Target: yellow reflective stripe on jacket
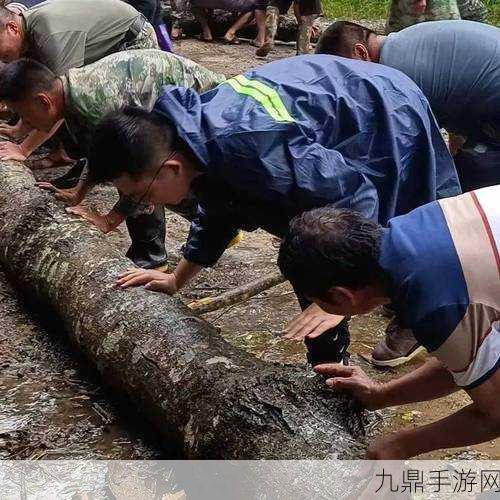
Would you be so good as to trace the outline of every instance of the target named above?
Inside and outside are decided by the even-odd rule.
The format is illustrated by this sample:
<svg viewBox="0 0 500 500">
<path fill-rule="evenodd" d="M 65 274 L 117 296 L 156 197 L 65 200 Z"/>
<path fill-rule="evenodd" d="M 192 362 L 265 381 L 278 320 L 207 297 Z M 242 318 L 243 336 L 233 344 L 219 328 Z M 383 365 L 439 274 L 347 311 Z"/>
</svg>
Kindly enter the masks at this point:
<svg viewBox="0 0 500 500">
<path fill-rule="evenodd" d="M 289 113 L 276 90 L 259 81 L 249 79 L 242 75 L 239 75 L 226 81 L 236 92 L 251 97 L 260 103 L 272 118 L 281 122 L 294 122 L 293 118 Z"/>
</svg>

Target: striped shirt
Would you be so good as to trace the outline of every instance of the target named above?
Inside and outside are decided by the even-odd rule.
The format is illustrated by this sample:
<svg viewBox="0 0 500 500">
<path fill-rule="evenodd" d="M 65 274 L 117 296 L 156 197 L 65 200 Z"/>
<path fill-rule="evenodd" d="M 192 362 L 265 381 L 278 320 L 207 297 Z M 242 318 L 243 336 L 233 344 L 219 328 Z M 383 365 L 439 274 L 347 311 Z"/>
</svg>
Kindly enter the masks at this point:
<svg viewBox="0 0 500 500">
<path fill-rule="evenodd" d="M 404 327 L 411 328 L 418 341 L 432 354 L 442 361 L 451 372 L 457 385 L 469 390 L 479 385 L 495 372 L 500 362 L 500 186 L 493 186 L 454 197 L 434 202 L 418 208 L 406 215 L 392 219 L 382 238 L 380 262 L 391 278 L 391 293 L 398 317 Z"/>
</svg>

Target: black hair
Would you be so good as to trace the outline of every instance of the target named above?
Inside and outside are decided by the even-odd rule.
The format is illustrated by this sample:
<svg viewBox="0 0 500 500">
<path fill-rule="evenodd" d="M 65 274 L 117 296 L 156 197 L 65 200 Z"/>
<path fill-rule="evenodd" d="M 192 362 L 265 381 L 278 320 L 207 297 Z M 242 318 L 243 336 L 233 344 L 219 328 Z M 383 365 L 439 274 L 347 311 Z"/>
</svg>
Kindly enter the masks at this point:
<svg viewBox="0 0 500 500">
<path fill-rule="evenodd" d="M 323 299 L 332 287 L 341 286 L 356 289 L 378 282 L 385 275 L 378 263 L 382 230 L 381 226 L 355 211 L 347 209 L 336 209 L 328 206 L 306 212 L 292 219 L 287 233 L 281 244 L 278 259 L 278 264 L 283 274 L 298 292 L 308 297 Z"/>
<path fill-rule="evenodd" d="M 351 57 L 352 47 L 357 43 L 362 43 L 368 49 L 368 40 L 371 35 L 376 35 L 377 33 L 371 29 L 355 23 L 347 21 L 336 21 L 325 30 L 318 41 L 316 46 L 315 53 L 320 54 L 328 54 L 346 57 Z"/>
<path fill-rule="evenodd" d="M 37 92 L 49 91 L 52 89 L 57 77 L 48 67 L 32 59 L 23 58 L 7 64 L 0 69 L 0 101 L 16 102 L 33 97 Z"/>
<path fill-rule="evenodd" d="M 89 178 L 92 182 L 101 183 L 113 181 L 125 173 L 135 178 L 155 165 L 160 154 L 169 155 L 176 147 L 176 131 L 169 121 L 158 113 L 150 112 L 138 107 L 127 106 L 119 111 L 111 112 L 101 121 L 93 132 L 89 147 L 88 162 Z"/>
</svg>

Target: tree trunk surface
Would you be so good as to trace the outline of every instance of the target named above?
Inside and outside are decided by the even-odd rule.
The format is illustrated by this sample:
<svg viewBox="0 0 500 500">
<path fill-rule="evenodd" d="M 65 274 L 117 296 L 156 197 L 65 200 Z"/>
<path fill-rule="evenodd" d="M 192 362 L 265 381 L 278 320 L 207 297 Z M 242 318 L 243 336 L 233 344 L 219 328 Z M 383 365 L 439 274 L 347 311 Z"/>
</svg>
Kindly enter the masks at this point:
<svg viewBox="0 0 500 500">
<path fill-rule="evenodd" d="M 304 368 L 264 362 L 227 343 L 215 328 L 197 316 L 179 299 L 139 288 L 123 291 L 115 288 L 114 283 L 118 273 L 131 266 L 131 262 L 98 231 L 83 221 L 69 215 L 46 193 L 35 187 L 33 175 L 22 163 L 0 161 L 0 261 L 12 281 L 41 307 L 60 319 L 69 338 L 97 369 L 105 382 L 122 395 L 126 395 L 158 431 L 160 441 L 186 458 L 225 459 L 292 459 L 355 458 L 363 453 L 363 414 L 350 398 L 325 391 L 323 381 Z"/>
</svg>

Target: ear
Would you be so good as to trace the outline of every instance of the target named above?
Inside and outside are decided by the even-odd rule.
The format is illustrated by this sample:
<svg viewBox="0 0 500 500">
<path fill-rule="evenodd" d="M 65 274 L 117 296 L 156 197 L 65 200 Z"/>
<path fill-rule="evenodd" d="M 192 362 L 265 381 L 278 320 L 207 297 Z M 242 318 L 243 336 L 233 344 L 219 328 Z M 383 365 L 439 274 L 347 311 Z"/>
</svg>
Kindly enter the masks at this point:
<svg viewBox="0 0 500 500">
<path fill-rule="evenodd" d="M 44 93 L 40 93 L 35 96 L 35 101 L 40 104 L 41 104 L 44 109 L 49 110 L 53 105 L 53 104 L 52 100 L 48 94 Z"/>
<path fill-rule="evenodd" d="M 183 168 L 183 163 L 175 159 L 170 159 L 166 161 L 165 161 L 163 165 L 167 169 L 172 173 L 177 176 L 178 175 L 182 172 Z"/>
<path fill-rule="evenodd" d="M 364 44 L 360 43 L 356 43 L 353 47 L 352 52 L 352 58 L 355 59 L 367 61 L 371 61 L 371 60 L 368 49 L 367 48 Z"/>
<path fill-rule="evenodd" d="M 337 305 L 340 310 L 350 310 L 355 302 L 355 296 L 353 292 L 349 289 L 344 287 L 332 287 L 328 292 L 328 300 L 333 304 Z"/>
<path fill-rule="evenodd" d="M 19 27 L 17 23 L 13 21 L 8 21 L 5 26 L 7 31 L 11 33 L 11 34 L 20 35 L 20 31 Z"/>
</svg>

